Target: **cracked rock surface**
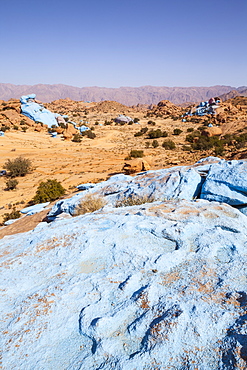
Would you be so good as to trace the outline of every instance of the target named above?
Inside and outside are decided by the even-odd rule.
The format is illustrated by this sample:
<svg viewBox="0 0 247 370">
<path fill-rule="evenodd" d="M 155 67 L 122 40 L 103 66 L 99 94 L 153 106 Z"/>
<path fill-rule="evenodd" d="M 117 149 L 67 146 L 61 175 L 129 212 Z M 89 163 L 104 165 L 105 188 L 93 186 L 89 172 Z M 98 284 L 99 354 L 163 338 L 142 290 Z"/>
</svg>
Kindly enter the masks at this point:
<svg viewBox="0 0 247 370">
<path fill-rule="evenodd" d="M 51 223 L 40 223 L 33 231 L 6 237 L 0 241 L 1 259 L 1 308 L 2 316 L 1 327 L 2 369 L 40 370 L 45 369 L 103 369 L 107 370 L 116 369 L 132 370 L 137 369 L 200 369 L 247 369 L 247 241 L 246 216 L 230 205 L 201 199 L 195 201 L 178 199 L 119 208 L 108 206 L 96 212 L 66 219 L 59 218 Z"/>
</svg>

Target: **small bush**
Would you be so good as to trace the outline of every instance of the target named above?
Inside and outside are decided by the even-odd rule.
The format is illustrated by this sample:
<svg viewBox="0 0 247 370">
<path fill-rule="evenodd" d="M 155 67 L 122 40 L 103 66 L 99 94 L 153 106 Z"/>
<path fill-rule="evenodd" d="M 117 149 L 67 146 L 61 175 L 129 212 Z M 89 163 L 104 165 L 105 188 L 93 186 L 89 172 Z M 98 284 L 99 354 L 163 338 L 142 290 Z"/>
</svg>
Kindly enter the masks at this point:
<svg viewBox="0 0 247 370">
<path fill-rule="evenodd" d="M 140 121 L 140 119 L 138 118 L 134 118 L 134 123 L 136 123 Z"/>
<path fill-rule="evenodd" d="M 204 126 L 200 126 L 196 129 L 199 131 L 203 131 L 209 126 L 205 125 Z"/>
<path fill-rule="evenodd" d="M 153 140 L 152 144 L 153 148 L 157 148 L 159 145 L 159 144 L 157 140 Z"/>
<path fill-rule="evenodd" d="M 176 146 L 174 142 L 170 140 L 166 140 L 168 141 L 164 141 L 162 145 L 162 147 L 166 149 L 167 150 L 171 150 L 175 149 Z"/>
<path fill-rule="evenodd" d="M 12 190 L 16 189 L 16 188 L 18 184 L 18 180 L 14 179 L 10 179 L 6 181 L 6 190 Z"/>
<path fill-rule="evenodd" d="M 150 119 L 147 123 L 150 125 L 155 126 L 156 124 L 157 123 L 151 120 Z"/>
<path fill-rule="evenodd" d="M 23 128 L 22 126 L 22 131 L 25 132 L 26 132 L 28 128 L 29 127 L 25 126 Z"/>
<path fill-rule="evenodd" d="M 224 146 L 223 145 L 221 146 L 216 146 L 214 150 L 214 154 L 217 156 L 225 154 L 224 153 Z"/>
<path fill-rule="evenodd" d="M 163 137 L 167 137 L 168 135 L 169 134 L 165 131 L 163 131 L 163 132 L 159 129 L 155 130 L 150 130 L 148 134 L 148 138 L 153 139 Z"/>
<path fill-rule="evenodd" d="M 2 125 L 0 129 L 0 131 L 7 132 L 5 131 L 10 130 L 10 127 L 8 126 Z"/>
<path fill-rule="evenodd" d="M 193 132 L 194 130 L 194 128 L 190 127 L 192 128 L 188 128 L 187 131 L 188 132 Z"/>
<path fill-rule="evenodd" d="M 18 130 L 20 128 L 16 125 L 14 125 L 13 128 L 14 130 Z"/>
<path fill-rule="evenodd" d="M 66 129 L 66 125 L 67 126 L 64 122 L 58 122 L 58 126 L 62 128 L 62 129 Z"/>
<path fill-rule="evenodd" d="M 89 194 L 84 197 L 76 208 L 74 213 L 73 215 L 75 216 L 82 215 L 86 213 L 91 213 L 95 211 L 100 209 L 106 205 L 106 203 L 104 199 L 98 196 L 90 194 Z"/>
<path fill-rule="evenodd" d="M 134 134 L 134 137 L 136 137 L 144 135 L 148 130 L 148 128 L 146 127 L 142 128 L 141 130 Z"/>
<path fill-rule="evenodd" d="M 73 142 L 80 143 L 82 140 L 82 138 L 80 134 L 78 133 L 74 134 L 74 135 L 72 139 Z"/>
<path fill-rule="evenodd" d="M 196 142 L 191 144 L 192 148 L 195 150 L 207 150 L 211 149 L 215 147 L 222 148 L 222 149 L 218 149 L 219 153 L 221 151 L 223 152 L 223 147 L 224 149 L 223 142 L 224 141 L 219 140 L 219 138 L 215 136 L 212 137 L 200 136 Z"/>
<path fill-rule="evenodd" d="M 42 203 L 44 202 L 53 201 L 65 194 L 65 190 L 61 184 L 61 183 L 56 180 L 49 179 L 45 182 L 41 182 L 38 187 L 36 193 L 34 197 L 31 201 L 32 204 Z"/>
<path fill-rule="evenodd" d="M 130 197 L 126 197 L 117 201 L 115 206 L 118 208 L 119 207 L 125 207 L 130 206 L 139 205 L 147 203 L 151 203 L 155 201 L 155 199 L 153 196 L 147 197 L 149 196 L 128 196 Z"/>
<path fill-rule="evenodd" d="M 191 147 L 186 145 L 183 145 L 182 148 L 183 151 L 191 151 Z"/>
<path fill-rule="evenodd" d="M 14 208 L 11 213 L 4 213 L 3 218 L 3 223 L 4 223 L 9 220 L 14 219 L 16 219 L 20 218 L 21 214 L 21 213 Z"/>
<path fill-rule="evenodd" d="M 130 154 L 128 155 L 132 158 L 141 158 L 145 155 L 144 154 L 143 150 L 131 150 Z"/>
<path fill-rule="evenodd" d="M 191 143 L 193 143 L 195 141 L 195 137 L 200 137 L 201 133 L 198 131 L 193 131 L 193 133 L 187 135 L 185 139 L 185 141 L 187 141 Z"/>
<path fill-rule="evenodd" d="M 96 136 L 97 135 L 90 130 L 85 130 L 87 131 L 83 131 L 81 134 L 82 136 L 86 136 L 91 139 L 94 139 Z"/>
<path fill-rule="evenodd" d="M 9 171 L 9 176 L 12 177 L 22 176 L 22 177 L 31 172 L 32 172 L 33 168 L 32 167 L 32 163 L 30 159 L 24 158 L 20 156 L 21 157 L 18 157 L 13 160 L 8 159 L 5 163 L 3 167 L 4 168 L 8 171 Z"/>
<path fill-rule="evenodd" d="M 173 134 L 174 135 L 180 135 L 183 131 L 180 129 L 176 129 L 178 128 L 174 129 Z"/>
</svg>

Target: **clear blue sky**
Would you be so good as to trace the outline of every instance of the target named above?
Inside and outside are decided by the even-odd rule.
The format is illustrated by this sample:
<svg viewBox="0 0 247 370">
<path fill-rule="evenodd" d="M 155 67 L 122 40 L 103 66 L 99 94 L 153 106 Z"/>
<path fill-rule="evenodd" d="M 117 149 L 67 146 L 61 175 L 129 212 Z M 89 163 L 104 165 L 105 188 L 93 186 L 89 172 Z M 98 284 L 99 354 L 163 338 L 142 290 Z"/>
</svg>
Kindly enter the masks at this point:
<svg viewBox="0 0 247 370">
<path fill-rule="evenodd" d="M 154 0 L 150 1 L 132 0 L 44 0 L 40 1 L 20 0 L 1 0 L 0 13 L 0 82 L 18 84 L 36 84 L 40 83 L 51 84 L 59 83 L 81 87 L 86 86 L 95 86 L 110 87 L 151 85 L 158 86 L 197 86 L 226 85 L 237 86 L 247 85 L 247 0 L 210 0 L 206 1 L 178 0 Z"/>
</svg>

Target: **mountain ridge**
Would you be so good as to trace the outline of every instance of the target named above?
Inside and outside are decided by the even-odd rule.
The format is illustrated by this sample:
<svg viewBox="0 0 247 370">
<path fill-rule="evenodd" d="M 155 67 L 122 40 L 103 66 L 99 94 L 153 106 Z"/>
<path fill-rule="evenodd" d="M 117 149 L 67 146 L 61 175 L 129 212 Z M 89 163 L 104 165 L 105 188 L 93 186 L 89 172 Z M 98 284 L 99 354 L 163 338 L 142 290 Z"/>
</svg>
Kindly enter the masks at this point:
<svg viewBox="0 0 247 370">
<path fill-rule="evenodd" d="M 233 90 L 243 90 L 243 86 L 238 88 L 230 86 L 218 85 L 207 87 L 198 87 L 194 86 L 190 87 L 176 87 L 154 86 L 146 85 L 148 86 L 132 87 L 124 86 L 117 88 L 110 88 L 93 86 L 91 87 L 77 87 L 61 84 L 16 85 L 8 83 L 0 83 L 0 99 L 4 100 L 8 100 L 12 98 L 17 99 L 22 95 L 33 93 L 36 93 L 38 99 L 44 102 L 49 102 L 60 99 L 70 98 L 77 101 L 92 101 L 113 100 L 129 106 L 140 104 L 156 104 L 162 100 L 169 100 L 175 104 L 182 104 L 186 102 L 197 102 L 209 99 L 211 97 L 226 94 Z"/>
</svg>

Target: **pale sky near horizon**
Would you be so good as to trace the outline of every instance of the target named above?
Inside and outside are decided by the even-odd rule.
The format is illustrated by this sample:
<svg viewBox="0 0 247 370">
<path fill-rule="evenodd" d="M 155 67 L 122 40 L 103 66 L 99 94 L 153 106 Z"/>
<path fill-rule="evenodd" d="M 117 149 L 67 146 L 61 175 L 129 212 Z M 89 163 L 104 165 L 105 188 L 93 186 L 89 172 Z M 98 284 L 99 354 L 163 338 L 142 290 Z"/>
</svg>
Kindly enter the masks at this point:
<svg viewBox="0 0 247 370">
<path fill-rule="evenodd" d="M 10 0 L 1 0 L 0 13 L 0 83 L 25 84 L 30 85 L 42 83 L 47 84 L 64 84 L 81 87 L 88 86 L 116 87 L 125 86 L 199 86 L 228 85 L 236 87 L 247 85 L 247 0 L 222 0 L 214 1 L 174 0 L 170 1 L 164 0 L 141 1 L 137 0 L 93 0 L 89 1 L 79 0 L 45 0 L 37 2 Z"/>
</svg>

